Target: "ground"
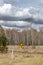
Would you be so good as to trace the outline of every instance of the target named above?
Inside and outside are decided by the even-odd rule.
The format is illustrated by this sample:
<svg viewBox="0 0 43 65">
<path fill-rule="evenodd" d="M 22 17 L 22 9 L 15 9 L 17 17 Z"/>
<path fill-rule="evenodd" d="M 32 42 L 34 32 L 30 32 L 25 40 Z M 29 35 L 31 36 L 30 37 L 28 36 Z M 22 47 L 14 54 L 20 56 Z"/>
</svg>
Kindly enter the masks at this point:
<svg viewBox="0 0 43 65">
<path fill-rule="evenodd" d="M 12 53 L 10 52 L 11 53 L 4 54 L 0 53 L 0 65 L 43 65 L 43 54 L 39 53 L 28 53 L 18 52 L 14 52 L 13 54 L 14 58 L 12 60 Z M 43 47 L 40 47 L 41 50 Z M 23 51 L 21 48 L 20 51 Z M 17 51 L 19 50 L 17 49 L 16 49 Z M 33 48 L 32 51 L 34 50 Z M 38 48 L 39 48 L 39 47 L 38 46 Z M 30 49 L 29 48 L 29 50 L 30 50 Z M 36 52 L 36 49 L 35 50 Z M 37 51 L 38 51 L 38 50 L 37 49 Z"/>
</svg>

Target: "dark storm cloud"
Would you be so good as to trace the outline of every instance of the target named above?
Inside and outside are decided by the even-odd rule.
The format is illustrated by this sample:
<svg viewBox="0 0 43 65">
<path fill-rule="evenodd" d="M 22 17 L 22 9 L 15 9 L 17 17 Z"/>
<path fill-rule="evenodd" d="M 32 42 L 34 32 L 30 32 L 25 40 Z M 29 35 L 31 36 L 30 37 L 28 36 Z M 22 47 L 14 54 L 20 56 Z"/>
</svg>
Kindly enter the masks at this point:
<svg viewBox="0 0 43 65">
<path fill-rule="evenodd" d="M 43 24 L 43 20 L 41 19 L 30 18 L 32 17 L 28 18 L 24 18 L 23 21 L 25 21 L 37 24 Z"/>
<path fill-rule="evenodd" d="M 12 24 L 5 21 L 5 22 L 1 24 L 3 26 L 8 27 L 12 27 L 21 28 L 25 28 L 30 26 L 28 25 L 22 25 Z"/>
<path fill-rule="evenodd" d="M 4 15 L 0 15 L 0 20 L 7 21 L 18 21 L 20 19 L 17 17 L 8 16 Z"/>
<path fill-rule="evenodd" d="M 30 17 L 15 17 L 3 15 L 0 14 L 0 20 L 7 21 L 5 22 L 9 21 L 13 22 L 11 21 L 23 21 L 31 23 L 39 24 L 43 24 L 43 20 Z"/>
</svg>

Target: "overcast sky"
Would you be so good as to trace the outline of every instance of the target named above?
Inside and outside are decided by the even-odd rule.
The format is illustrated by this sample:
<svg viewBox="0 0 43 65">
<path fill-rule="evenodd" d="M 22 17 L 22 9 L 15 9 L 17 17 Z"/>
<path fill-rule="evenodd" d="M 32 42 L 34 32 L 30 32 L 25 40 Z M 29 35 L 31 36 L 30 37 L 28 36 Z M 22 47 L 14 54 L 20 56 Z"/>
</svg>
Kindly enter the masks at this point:
<svg viewBox="0 0 43 65">
<path fill-rule="evenodd" d="M 0 25 L 4 26 L 5 27 L 14 27 L 20 29 L 22 29 L 26 27 L 29 27 L 30 23 L 34 23 L 33 24 L 32 26 L 38 28 L 40 25 L 41 24 L 42 26 L 43 22 L 43 0 L 0 0 Z"/>
</svg>

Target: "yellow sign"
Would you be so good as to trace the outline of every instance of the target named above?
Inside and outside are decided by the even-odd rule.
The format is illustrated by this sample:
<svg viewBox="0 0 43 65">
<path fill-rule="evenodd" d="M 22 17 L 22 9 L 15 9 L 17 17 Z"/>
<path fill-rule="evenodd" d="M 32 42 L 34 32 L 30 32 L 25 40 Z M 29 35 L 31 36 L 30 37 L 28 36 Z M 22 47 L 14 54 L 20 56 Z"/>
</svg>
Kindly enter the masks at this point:
<svg viewBox="0 0 43 65">
<path fill-rule="evenodd" d="M 20 48 L 22 48 L 23 50 L 24 46 L 23 44 L 22 44 L 20 44 Z"/>
</svg>

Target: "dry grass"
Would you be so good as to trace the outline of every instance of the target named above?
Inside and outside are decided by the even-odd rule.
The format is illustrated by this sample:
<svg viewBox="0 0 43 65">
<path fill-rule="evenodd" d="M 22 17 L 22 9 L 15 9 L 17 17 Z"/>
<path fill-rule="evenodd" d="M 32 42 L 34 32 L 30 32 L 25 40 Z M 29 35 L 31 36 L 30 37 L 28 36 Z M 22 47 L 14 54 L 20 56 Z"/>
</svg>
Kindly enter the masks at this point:
<svg viewBox="0 0 43 65">
<path fill-rule="evenodd" d="M 11 54 L 0 54 L 0 65 L 43 65 L 43 56 L 41 55 L 37 55 L 37 54 L 33 56 L 30 55 L 30 58 L 29 56 L 19 55 L 14 55 L 14 59 L 12 61 L 11 56 Z"/>
<path fill-rule="evenodd" d="M 36 54 L 32 53 L 34 54 L 25 53 L 21 53 L 17 52 L 18 53 L 14 52 L 14 57 L 12 61 L 11 55 L 12 57 L 11 53 L 5 54 L 0 54 L 0 65 L 43 65 L 43 54 Z M 24 51 L 21 49 L 19 49 L 20 51 Z M 40 48 L 36 48 L 38 49 Z M 31 51 L 33 51 L 32 49 Z M 17 50 L 18 51 L 18 48 Z M 38 51 L 39 50 L 37 50 L 37 51 Z"/>
</svg>

